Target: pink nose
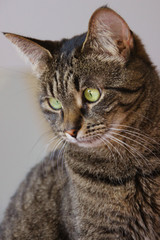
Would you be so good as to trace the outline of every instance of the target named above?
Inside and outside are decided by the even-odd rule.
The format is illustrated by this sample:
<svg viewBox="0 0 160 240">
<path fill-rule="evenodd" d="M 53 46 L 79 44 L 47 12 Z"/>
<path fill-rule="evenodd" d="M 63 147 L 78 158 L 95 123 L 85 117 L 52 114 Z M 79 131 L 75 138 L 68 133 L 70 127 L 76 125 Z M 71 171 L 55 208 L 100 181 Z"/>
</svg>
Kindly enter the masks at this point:
<svg viewBox="0 0 160 240">
<path fill-rule="evenodd" d="M 75 129 L 69 129 L 71 130 L 66 130 L 65 133 L 67 133 L 71 136 L 75 138 L 76 138 L 77 134 L 78 131 Z"/>
</svg>

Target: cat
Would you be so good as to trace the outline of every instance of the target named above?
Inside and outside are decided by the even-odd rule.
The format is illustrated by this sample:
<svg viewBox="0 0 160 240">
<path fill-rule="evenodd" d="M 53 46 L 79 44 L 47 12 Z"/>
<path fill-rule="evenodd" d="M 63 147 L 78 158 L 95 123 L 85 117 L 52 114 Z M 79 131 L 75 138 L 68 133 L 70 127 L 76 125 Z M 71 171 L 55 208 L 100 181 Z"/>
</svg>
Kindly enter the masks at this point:
<svg viewBox="0 0 160 240">
<path fill-rule="evenodd" d="M 33 168 L 12 198 L 0 227 L 0 240 L 7 240 L 103 240 L 160 240 L 160 100 L 160 80 L 158 74 L 138 36 L 132 32 L 123 18 L 113 10 L 105 6 L 96 10 L 90 18 L 87 33 L 68 39 L 64 39 L 60 41 L 43 41 L 10 33 L 3 33 L 13 43 L 30 63 L 38 79 L 40 106 L 53 131 L 53 138 L 56 142 L 55 149 L 40 163 Z"/>
</svg>

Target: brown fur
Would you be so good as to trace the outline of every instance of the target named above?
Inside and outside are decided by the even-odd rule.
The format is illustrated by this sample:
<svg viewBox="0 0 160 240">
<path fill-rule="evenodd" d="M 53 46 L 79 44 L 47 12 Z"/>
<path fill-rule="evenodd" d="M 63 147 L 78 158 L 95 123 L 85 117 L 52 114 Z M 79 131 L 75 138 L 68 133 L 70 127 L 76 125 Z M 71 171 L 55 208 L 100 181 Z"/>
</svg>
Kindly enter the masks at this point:
<svg viewBox="0 0 160 240">
<path fill-rule="evenodd" d="M 160 240 L 160 100 L 160 84 L 159 77 L 146 52 L 139 38 L 129 30 L 128 26 L 119 15 L 106 6 L 97 10 L 91 17 L 88 33 L 77 36 L 69 40 L 65 39 L 59 42 L 43 41 L 31 39 L 8 33 L 6 35 L 31 62 L 34 69 L 39 77 L 40 91 L 40 102 L 42 110 L 50 123 L 57 142 L 54 150 L 44 161 L 33 168 L 21 185 L 12 199 L 0 228 L 0 240 L 7 240 L 65 240 L 112 240 Z M 83 95 L 86 88 L 100 89 L 101 95 L 97 102 L 88 103 Z M 48 101 L 52 96 L 62 103 L 62 109 L 57 111 L 50 106 Z M 122 30 L 116 25 L 118 19 Z M 39 45 L 40 55 L 36 54 Z M 66 138 L 70 133 L 69 140 Z"/>
</svg>

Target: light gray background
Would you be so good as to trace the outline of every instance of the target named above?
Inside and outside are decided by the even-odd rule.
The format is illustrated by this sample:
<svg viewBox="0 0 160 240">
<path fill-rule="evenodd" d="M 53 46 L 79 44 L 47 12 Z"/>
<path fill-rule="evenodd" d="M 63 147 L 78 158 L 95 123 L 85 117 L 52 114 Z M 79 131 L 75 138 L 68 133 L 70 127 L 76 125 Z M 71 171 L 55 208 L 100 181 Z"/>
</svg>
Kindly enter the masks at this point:
<svg viewBox="0 0 160 240">
<path fill-rule="evenodd" d="M 31 167 L 41 160 L 45 153 L 45 146 L 48 138 L 46 133 L 49 129 L 40 113 L 36 99 L 35 87 L 36 79 L 31 76 L 29 66 L 24 63 L 8 40 L 1 34 L 0 37 L 0 219 L 2 218 L 4 210 L 9 201 L 10 196 L 12 196 L 19 184 Z M 65 37 L 70 37 L 87 30 L 88 22 L 91 15 L 96 8 L 107 3 L 111 7 L 119 13 L 127 22 L 131 29 L 137 33 L 143 41 L 154 63 L 160 68 L 160 0 L 104 0 L 29 0 L 25 1 L 21 0 L 0 0 L 0 31 L 10 32 L 42 39 L 47 39 L 56 40 Z"/>
</svg>

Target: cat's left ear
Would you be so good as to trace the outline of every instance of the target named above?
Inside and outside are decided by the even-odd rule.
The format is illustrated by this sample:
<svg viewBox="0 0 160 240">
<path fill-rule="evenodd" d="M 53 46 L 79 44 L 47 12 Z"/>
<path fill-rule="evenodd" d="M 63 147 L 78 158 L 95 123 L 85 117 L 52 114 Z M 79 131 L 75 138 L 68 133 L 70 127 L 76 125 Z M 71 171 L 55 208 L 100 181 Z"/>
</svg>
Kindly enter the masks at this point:
<svg viewBox="0 0 160 240">
<path fill-rule="evenodd" d="M 39 40 L 27 38 L 22 36 L 11 33 L 4 33 L 4 34 L 17 48 L 24 58 L 28 60 L 31 64 L 34 71 L 36 75 L 41 76 L 46 69 L 47 69 L 47 65 L 48 61 L 52 59 L 52 56 L 50 52 L 41 44 L 38 44 L 44 42 Z"/>
<path fill-rule="evenodd" d="M 106 55 L 106 57 L 110 57 L 115 58 L 122 60 L 127 60 L 130 54 L 130 52 L 133 47 L 133 37 L 131 32 L 127 24 L 122 17 L 115 12 L 111 9 L 106 7 L 103 7 L 96 10 L 91 17 L 89 24 L 87 36 L 82 49 L 89 48 L 93 50 L 98 54 L 103 55 L 104 59 Z"/>
</svg>

